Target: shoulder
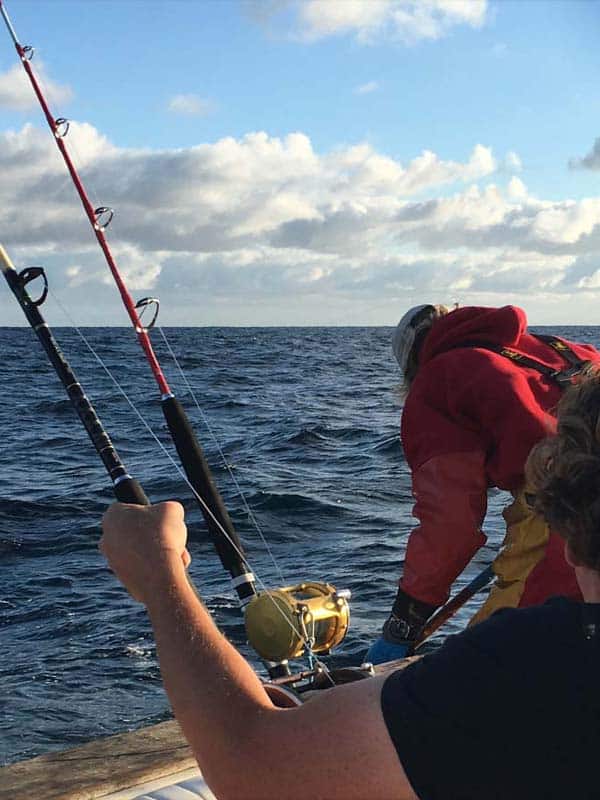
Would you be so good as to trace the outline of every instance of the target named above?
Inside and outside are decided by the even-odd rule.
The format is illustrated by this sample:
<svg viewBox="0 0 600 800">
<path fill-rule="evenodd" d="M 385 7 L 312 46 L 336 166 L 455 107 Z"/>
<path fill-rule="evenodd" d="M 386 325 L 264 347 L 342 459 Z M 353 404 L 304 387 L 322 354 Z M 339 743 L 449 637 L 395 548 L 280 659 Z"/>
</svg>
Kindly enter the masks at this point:
<svg viewBox="0 0 600 800">
<path fill-rule="evenodd" d="M 477 385 L 477 394 L 485 393 L 488 388 L 502 386 L 508 391 L 518 391 L 513 385 L 515 380 L 519 383 L 523 378 L 523 370 L 506 357 L 493 350 L 474 344 L 465 343 L 436 355 L 420 366 L 407 397 L 407 406 L 412 399 L 416 403 L 427 402 L 435 406 L 455 401 L 462 396 L 471 396 L 473 386 Z"/>
<path fill-rule="evenodd" d="M 433 457 L 451 452 L 487 451 L 495 430 L 486 423 L 491 409 L 497 400 L 499 386 L 498 371 L 491 359 L 499 357 L 495 353 L 467 348 L 461 348 L 440 354 L 419 369 L 404 402 L 401 421 L 401 435 L 406 457 L 413 469 Z M 514 392 L 501 406 L 502 413 L 518 403 L 518 394 Z"/>
</svg>

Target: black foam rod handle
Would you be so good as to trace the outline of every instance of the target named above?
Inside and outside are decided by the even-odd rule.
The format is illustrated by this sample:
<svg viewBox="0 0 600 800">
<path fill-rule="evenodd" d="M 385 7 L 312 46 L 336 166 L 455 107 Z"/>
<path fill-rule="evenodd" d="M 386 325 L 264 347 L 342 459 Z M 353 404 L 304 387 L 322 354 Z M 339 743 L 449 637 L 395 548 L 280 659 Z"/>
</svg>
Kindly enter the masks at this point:
<svg viewBox="0 0 600 800">
<path fill-rule="evenodd" d="M 119 502 L 139 505 L 149 505 L 150 503 L 142 487 L 138 481 L 132 478 L 128 477 L 122 480 L 113 486 L 114 492 L 117 499 Z"/>
<path fill-rule="evenodd" d="M 247 568 L 244 562 L 242 546 L 220 494 L 214 482 L 206 459 L 185 412 L 178 400 L 174 397 L 169 397 L 162 400 L 163 413 L 187 477 L 194 490 L 210 510 L 210 514 L 201 502 L 200 505 L 212 540 L 223 565 L 234 577 L 247 572 Z"/>
</svg>

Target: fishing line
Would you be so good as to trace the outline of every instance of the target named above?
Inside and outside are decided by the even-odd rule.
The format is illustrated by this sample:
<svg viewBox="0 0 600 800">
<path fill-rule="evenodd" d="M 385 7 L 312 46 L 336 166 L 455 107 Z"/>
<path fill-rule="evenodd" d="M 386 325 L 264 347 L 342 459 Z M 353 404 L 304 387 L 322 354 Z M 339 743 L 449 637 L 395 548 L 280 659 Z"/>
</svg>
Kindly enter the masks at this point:
<svg viewBox="0 0 600 800">
<path fill-rule="evenodd" d="M 200 504 L 204 506 L 204 501 L 196 492 L 182 468 L 173 457 L 167 448 L 154 431 L 151 426 L 138 409 L 125 390 L 79 327 L 73 317 L 54 292 L 49 289 L 49 294 L 65 315 L 78 335 L 149 433 L 176 470 L 182 479 L 192 492 Z M 252 571 L 257 583 L 270 599 L 277 611 L 305 645 L 309 658 L 312 651 L 309 642 L 304 636 L 302 631 L 293 625 L 283 611 L 268 592 L 267 586 L 253 568 L 247 556 L 238 551 L 239 556 L 243 559 Z M 216 525 L 220 526 L 219 521 L 214 517 L 209 507 L 205 505 L 205 510 L 212 518 Z M 227 538 L 228 533 L 221 526 L 220 531 Z M 236 547 L 235 542 L 229 540 L 232 547 Z"/>
<path fill-rule="evenodd" d="M 223 464 L 236 488 L 248 515 L 254 526 L 283 584 L 287 582 L 279 565 L 257 520 L 248 503 L 245 495 L 230 465 L 227 460 L 217 437 L 212 428 L 206 415 L 201 407 L 194 390 L 178 359 L 171 346 L 162 326 L 156 326 L 181 376 L 185 383 L 203 422 L 207 429 L 217 449 Z"/>
<path fill-rule="evenodd" d="M 64 141 L 69 131 L 69 121 L 64 118 L 54 118 L 30 63 L 34 54 L 33 47 L 21 45 L 3 4 L 0 0 L 0 12 L 15 46 L 19 59 L 28 77 L 59 151 L 62 156 L 93 232 L 118 290 L 139 342 L 158 386 L 163 414 L 182 465 L 186 483 L 199 503 L 215 547 L 224 567 L 231 575 L 232 583 L 243 606 L 256 596 L 255 579 L 227 510 L 212 477 L 209 466 L 184 409 L 171 390 L 153 348 L 149 334 L 158 314 L 159 303 L 156 298 L 144 298 L 134 303 L 110 249 L 105 233 L 114 215 L 113 208 L 92 205 Z M 146 426 L 145 421 L 76 325 L 78 333 Z M 273 599 L 274 604 L 303 643 L 312 659 L 312 647 L 279 608 Z M 154 310 L 150 321 L 145 326 L 140 319 L 148 309 Z M 171 462 L 175 462 L 152 430 L 152 434 Z M 283 662 L 269 670 L 272 676 L 286 666 Z M 175 463 L 177 471 L 181 474 L 179 466 Z"/>
<path fill-rule="evenodd" d="M 155 321 L 159 306 L 155 298 L 144 298 L 135 304 L 120 273 L 104 233 L 114 215 L 113 209 L 105 206 L 93 207 L 65 143 L 70 123 L 64 118 L 54 118 L 31 65 L 34 52 L 31 46 L 22 46 L 10 21 L 2 0 L 0 0 L 0 12 L 15 46 L 20 61 L 26 73 L 78 194 L 86 216 L 109 269 L 159 389 L 161 408 L 184 470 L 197 498 L 202 497 L 201 507 L 214 545 L 223 566 L 231 574 L 232 584 L 243 604 L 256 594 L 252 576 L 240 552 L 242 551 L 241 543 L 214 481 L 203 452 L 183 407 L 171 391 L 151 343 L 149 331 Z M 155 314 L 147 325 L 142 324 L 138 309 L 147 310 L 152 304 Z M 211 505 L 211 513 L 206 515 L 207 501 Z M 227 538 L 222 535 L 223 527 L 227 530 Z"/>
</svg>

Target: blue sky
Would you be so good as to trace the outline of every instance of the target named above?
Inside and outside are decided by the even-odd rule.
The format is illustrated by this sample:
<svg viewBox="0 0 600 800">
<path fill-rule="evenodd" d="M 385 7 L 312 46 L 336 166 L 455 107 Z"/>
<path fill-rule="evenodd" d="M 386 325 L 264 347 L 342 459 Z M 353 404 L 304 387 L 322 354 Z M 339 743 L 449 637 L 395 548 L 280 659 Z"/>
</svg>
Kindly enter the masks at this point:
<svg viewBox="0 0 600 800">
<path fill-rule="evenodd" d="M 93 0 L 13 0 L 6 6 L 22 44 L 35 45 L 34 69 L 41 68 L 54 114 L 78 121 L 68 139 L 94 203 L 114 205 L 118 215 L 109 235 L 133 293 L 160 293 L 164 324 L 393 324 L 408 305 L 424 301 L 524 305 L 534 323 L 598 323 L 597 296 L 600 285 L 600 144 L 599 48 L 600 4 L 589 2 L 487 2 L 480 0 L 300 0 L 292 2 L 141 2 Z M 6 32 L 0 36 L 0 96 L 1 238 L 18 264 L 45 263 L 54 288 L 79 321 L 122 324 L 123 316 L 59 162 L 30 88 L 19 83 L 16 55 Z M 2 292 L 0 313 L 6 324 L 20 323 L 19 312 Z"/>
</svg>

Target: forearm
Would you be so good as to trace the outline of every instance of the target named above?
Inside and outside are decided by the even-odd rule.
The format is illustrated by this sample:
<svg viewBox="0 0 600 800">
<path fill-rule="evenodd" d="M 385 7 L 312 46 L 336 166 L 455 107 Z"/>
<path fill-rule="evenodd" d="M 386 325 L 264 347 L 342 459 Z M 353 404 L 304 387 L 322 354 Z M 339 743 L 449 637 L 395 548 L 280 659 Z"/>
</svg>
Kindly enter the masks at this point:
<svg viewBox="0 0 600 800">
<path fill-rule="evenodd" d="M 486 539 L 481 530 L 487 503 L 487 482 L 485 472 L 485 458 L 482 452 L 449 453 L 430 459 L 413 473 L 413 490 L 416 500 L 413 514 L 421 523 L 410 536 L 406 552 L 403 576 L 400 585 L 407 594 L 422 602 L 437 606 L 446 602 L 451 585 Z"/>
<path fill-rule="evenodd" d="M 201 768 L 210 783 L 213 775 L 218 781 L 231 771 L 236 751 L 241 758 L 243 745 L 253 739 L 256 728 L 266 713 L 277 713 L 268 699 L 259 679 L 249 665 L 218 630 L 188 580 L 182 567 L 162 593 L 155 593 L 146 604 L 154 631 L 159 661 L 164 684 L 173 710 L 195 754 Z"/>
</svg>

